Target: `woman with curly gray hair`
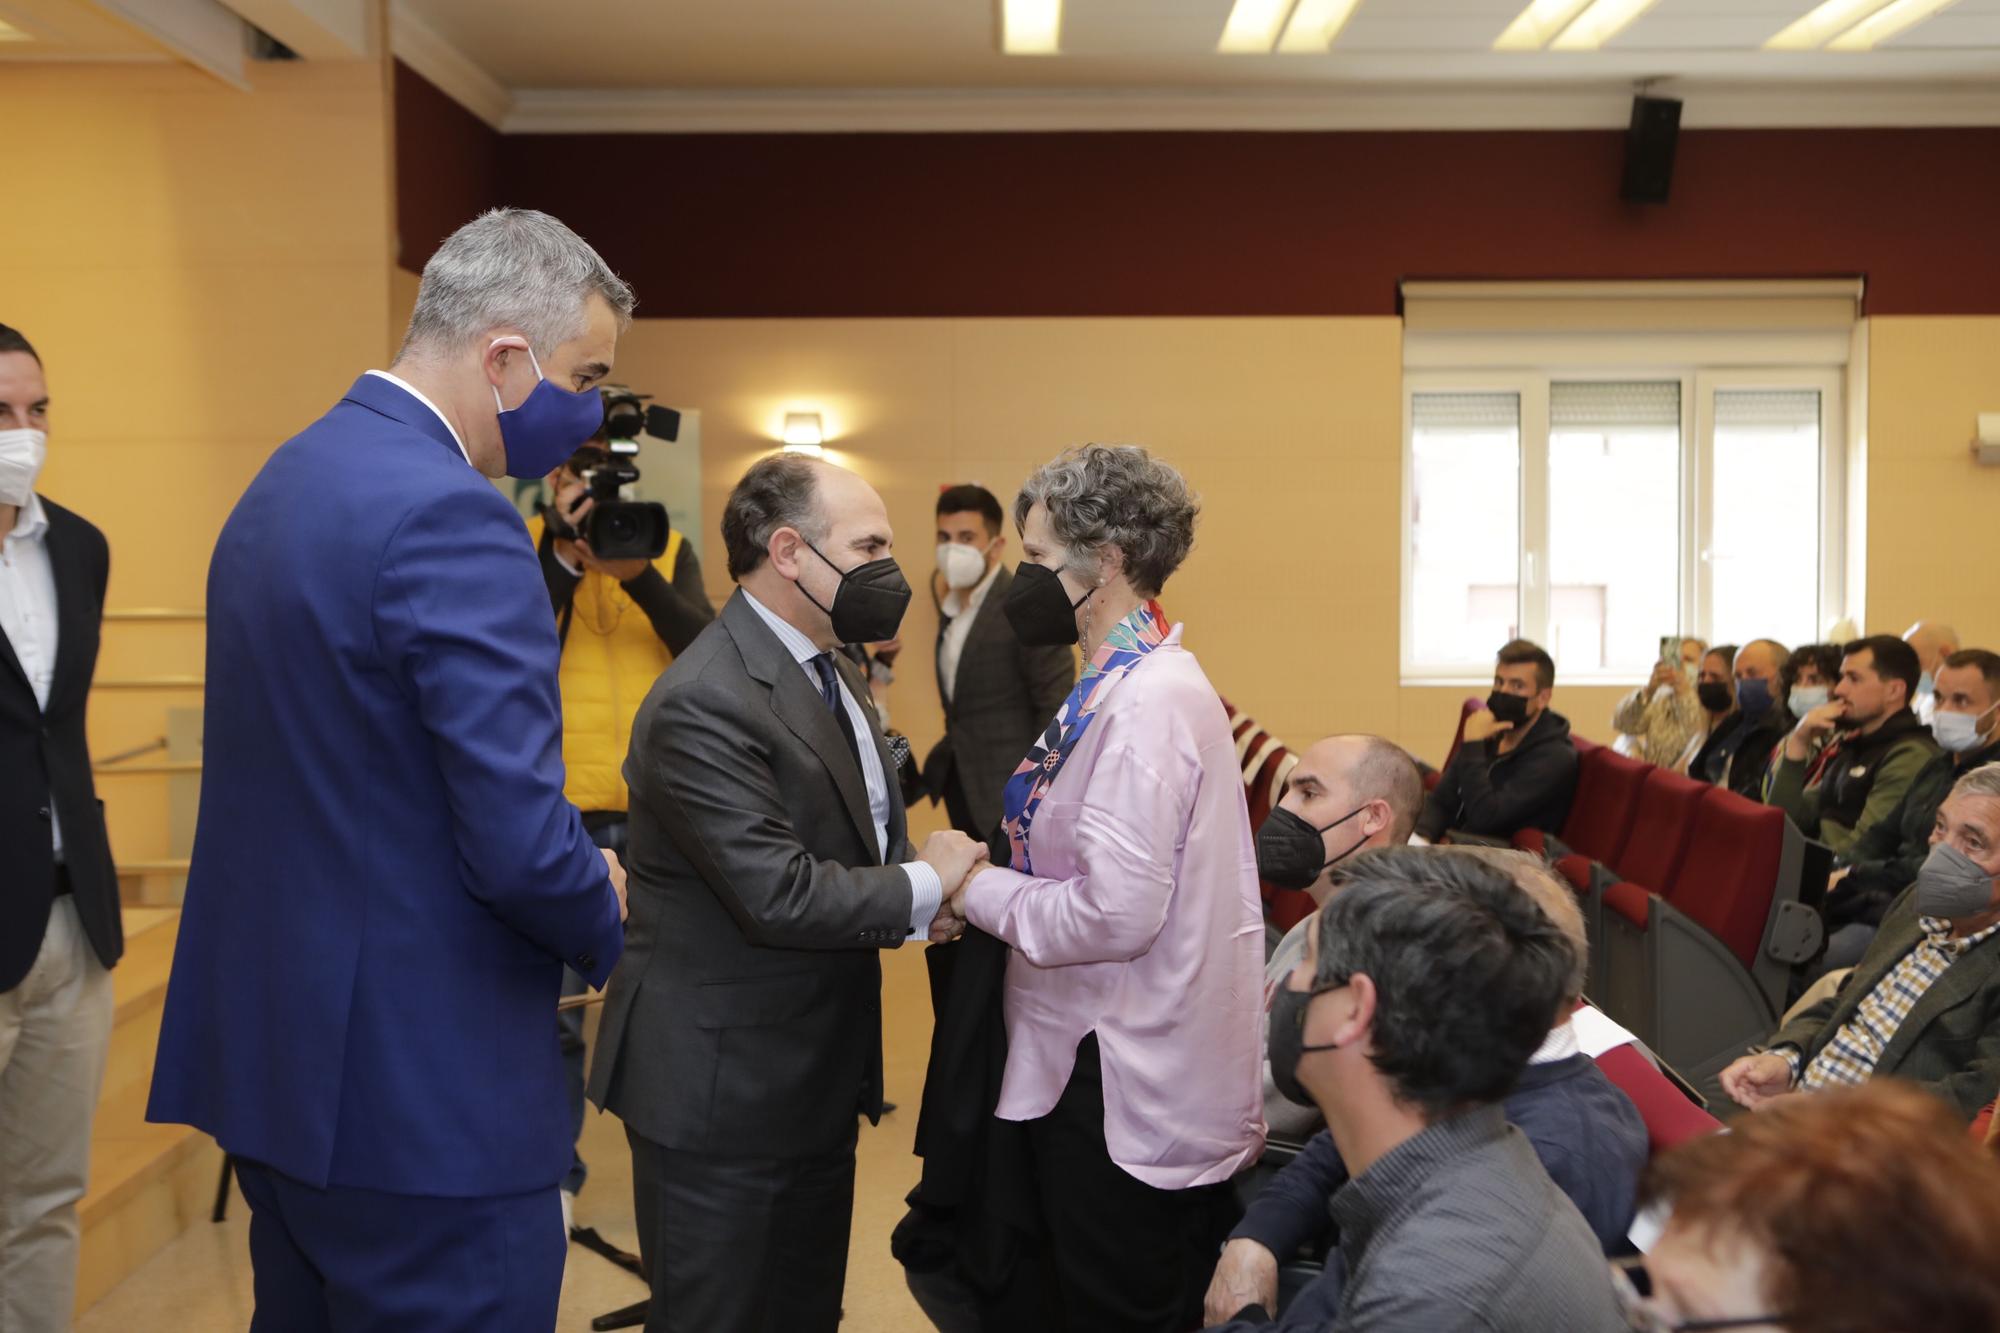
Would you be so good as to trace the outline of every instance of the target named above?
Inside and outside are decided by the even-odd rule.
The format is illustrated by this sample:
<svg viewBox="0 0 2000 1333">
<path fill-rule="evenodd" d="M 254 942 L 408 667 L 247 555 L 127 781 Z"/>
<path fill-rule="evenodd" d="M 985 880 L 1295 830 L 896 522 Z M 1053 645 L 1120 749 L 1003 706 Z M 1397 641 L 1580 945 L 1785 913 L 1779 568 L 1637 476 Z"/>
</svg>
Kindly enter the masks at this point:
<svg viewBox="0 0 2000 1333">
<path fill-rule="evenodd" d="M 1260 1039 L 1263 933 L 1251 829 L 1230 726 L 1219 698 L 1155 599 L 1190 550 L 1198 503 L 1178 471 L 1138 447 L 1089 445 L 1065 453 L 1030 476 L 1015 505 L 1024 554 L 1005 608 L 1023 644 L 1082 642 L 1083 677 L 1005 789 L 1005 822 L 1012 864 L 977 873 L 953 902 L 971 924 L 1011 946 L 1004 990 L 1007 1055 L 996 1115 L 1023 1137 L 1041 1235 L 1014 1277 L 1047 1291 L 1040 1327 L 1177 1331 L 1199 1324 L 1207 1277 L 1230 1220 L 1230 1179 L 1262 1151 Z"/>
</svg>

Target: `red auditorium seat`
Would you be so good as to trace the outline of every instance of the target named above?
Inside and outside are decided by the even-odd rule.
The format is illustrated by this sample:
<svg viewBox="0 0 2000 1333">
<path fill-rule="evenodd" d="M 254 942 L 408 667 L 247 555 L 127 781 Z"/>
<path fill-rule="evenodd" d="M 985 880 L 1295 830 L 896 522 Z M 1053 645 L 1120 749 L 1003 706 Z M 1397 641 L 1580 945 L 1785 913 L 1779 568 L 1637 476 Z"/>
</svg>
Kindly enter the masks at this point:
<svg viewBox="0 0 2000 1333">
<path fill-rule="evenodd" d="M 1557 839 L 1570 852 L 1611 865 L 1617 864 L 1633 825 L 1643 783 L 1653 766 L 1620 755 L 1602 746 L 1579 751 L 1578 788 L 1563 828 Z M 1516 834 L 1514 845 L 1547 855 L 1553 848 L 1537 829 Z"/>
<path fill-rule="evenodd" d="M 1607 1051 L 1595 1058 L 1600 1070 L 1633 1101 L 1647 1127 L 1650 1152 L 1656 1155 L 1689 1140 L 1721 1129 L 1721 1122 L 1676 1087 L 1636 1045 L 1626 1044 Z"/>
<path fill-rule="evenodd" d="M 1800 902 L 1807 859 L 1805 840 L 1781 813 L 1719 788 L 1702 786 L 1691 821 L 1659 816 L 1649 798 L 1642 806 L 1633 841 L 1666 839 L 1654 820 L 1680 826 L 1677 866 L 1664 893 L 1650 892 L 1651 882 L 1630 871 L 1630 853 L 1619 868 L 1627 879 L 1605 888 L 1600 926 L 1601 1002 L 1607 1013 L 1700 1083 L 1771 1029 L 1783 1007 L 1792 967 L 1817 952 L 1822 933 L 1817 913 Z M 1647 797 L 1657 789 L 1649 778 Z"/>
<path fill-rule="evenodd" d="M 1714 789 L 1706 784 L 1666 769 L 1650 766 L 1643 781 L 1633 826 L 1623 847 L 1606 861 L 1623 879 L 1661 891 L 1670 891 L 1688 845 L 1696 811 L 1704 795 Z"/>
<path fill-rule="evenodd" d="M 1283 794 L 1283 783 L 1298 760 L 1282 743 L 1224 698 L 1223 703 L 1232 728 L 1245 782 L 1250 824 L 1254 835 Z M 1265 882 L 1259 885 L 1269 919 L 1281 930 L 1288 930 L 1316 907 L 1310 895 L 1302 891 L 1280 889 Z"/>
</svg>

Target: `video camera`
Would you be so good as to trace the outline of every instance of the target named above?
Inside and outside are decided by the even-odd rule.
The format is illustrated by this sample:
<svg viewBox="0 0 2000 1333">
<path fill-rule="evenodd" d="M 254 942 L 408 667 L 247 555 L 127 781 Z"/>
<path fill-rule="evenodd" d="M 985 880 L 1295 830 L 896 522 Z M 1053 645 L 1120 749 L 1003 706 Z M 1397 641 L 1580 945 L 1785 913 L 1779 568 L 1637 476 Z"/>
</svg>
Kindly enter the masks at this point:
<svg viewBox="0 0 2000 1333">
<path fill-rule="evenodd" d="M 580 536 L 599 560 L 657 559 L 666 549 L 670 529 L 667 511 L 661 503 L 621 499 L 623 488 L 639 481 L 637 438 L 642 432 L 673 443 L 678 437 L 680 414 L 673 409 L 642 402 L 648 397 L 621 387 L 608 386 L 602 390 L 606 415 L 601 432 L 606 442 L 604 460 L 579 468 L 573 458 L 570 466 L 583 481 L 595 503 L 579 527 L 573 527 L 549 505 L 542 505 L 545 521 L 556 536 L 571 541 Z M 596 447 L 590 444 L 578 453 L 598 454 Z"/>
</svg>

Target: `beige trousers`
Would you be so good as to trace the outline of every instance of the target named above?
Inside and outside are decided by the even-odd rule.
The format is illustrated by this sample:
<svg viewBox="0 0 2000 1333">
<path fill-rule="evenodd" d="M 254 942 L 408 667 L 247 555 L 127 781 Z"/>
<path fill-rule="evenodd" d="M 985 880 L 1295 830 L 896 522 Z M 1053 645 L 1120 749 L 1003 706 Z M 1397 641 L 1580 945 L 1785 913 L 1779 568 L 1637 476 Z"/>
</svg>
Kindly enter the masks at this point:
<svg viewBox="0 0 2000 1333">
<path fill-rule="evenodd" d="M 78 1203 L 86 1189 L 92 1118 L 102 1085 L 114 1009 L 111 975 L 99 962 L 84 933 L 70 896 L 56 898 L 37 960 L 19 986 L 0 994 L 0 1333 L 66 1333 L 71 1323 L 79 1253 Z"/>
</svg>

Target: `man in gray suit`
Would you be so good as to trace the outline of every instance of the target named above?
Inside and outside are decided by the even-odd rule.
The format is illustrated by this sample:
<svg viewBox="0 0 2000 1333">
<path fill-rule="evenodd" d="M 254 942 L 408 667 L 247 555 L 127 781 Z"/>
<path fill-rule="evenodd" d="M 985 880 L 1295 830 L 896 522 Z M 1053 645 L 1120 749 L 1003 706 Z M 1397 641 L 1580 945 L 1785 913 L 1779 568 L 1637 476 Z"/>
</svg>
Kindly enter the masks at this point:
<svg viewBox="0 0 2000 1333">
<path fill-rule="evenodd" d="M 934 800 L 943 800 L 953 827 L 984 841 L 1001 820 L 1003 787 L 1058 711 L 1076 680 L 1075 652 L 1069 646 L 1027 647 L 1021 644 L 1003 610 L 1013 576 L 1003 565 L 1002 511 L 997 498 L 981 486 L 968 484 L 945 488 L 937 503 L 938 569 L 932 590 L 941 610 L 936 669 L 947 731 L 924 761 L 924 786 Z"/>
<path fill-rule="evenodd" d="M 624 774 L 631 792 L 629 865 L 632 906 L 626 952 L 610 982 L 590 1088 L 592 1099 L 624 1120 L 633 1152 L 638 1234 L 652 1292 L 648 1330 L 815 1332 L 838 1325 L 852 1210 L 857 1114 L 878 1118 L 883 1104 L 879 949 L 953 930 L 941 903 L 985 854 L 984 846 L 950 830 L 931 836 L 919 856 L 907 840 L 904 810 L 866 687 L 835 646 L 893 638 L 911 592 L 890 555 L 894 539 L 881 498 L 855 474 L 791 454 L 756 463 L 730 494 L 721 528 L 737 590 L 716 619 L 660 678 L 639 711 Z"/>
</svg>

